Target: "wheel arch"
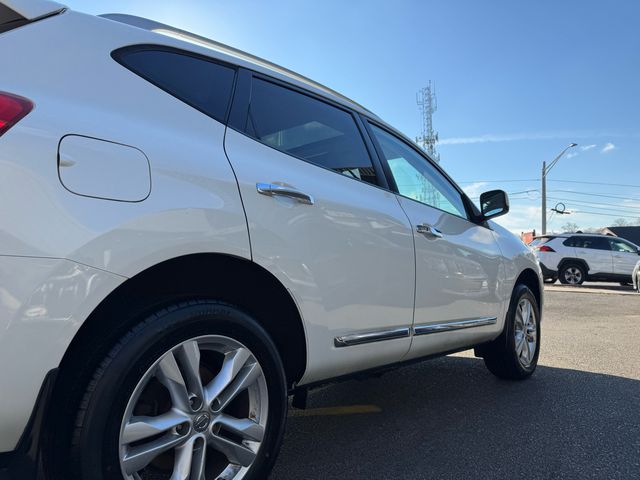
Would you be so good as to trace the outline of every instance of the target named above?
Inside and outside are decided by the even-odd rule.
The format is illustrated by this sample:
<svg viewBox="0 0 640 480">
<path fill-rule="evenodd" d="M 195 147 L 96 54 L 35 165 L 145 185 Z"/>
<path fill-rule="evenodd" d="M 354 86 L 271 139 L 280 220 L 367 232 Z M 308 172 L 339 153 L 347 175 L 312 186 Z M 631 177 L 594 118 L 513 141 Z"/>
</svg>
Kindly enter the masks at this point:
<svg viewBox="0 0 640 480">
<path fill-rule="evenodd" d="M 558 275 L 561 271 L 567 264 L 577 264 L 583 267 L 585 271 L 585 275 L 589 275 L 589 266 L 585 260 L 580 258 L 570 257 L 565 257 L 559 262 L 558 267 Z"/>
<path fill-rule="evenodd" d="M 307 342 L 302 318 L 295 301 L 288 290 L 274 275 L 252 261 L 225 254 L 203 253 L 183 256 L 164 261 L 141 272 L 122 283 L 97 306 L 81 326 L 66 351 L 60 364 L 60 383 L 64 383 L 65 377 L 81 375 L 85 372 L 77 372 L 78 365 L 87 365 L 87 370 L 93 370 L 108 347 L 112 345 L 138 320 L 167 305 L 190 298 L 207 298 L 225 301 L 245 311 L 257 320 L 272 338 L 282 358 L 289 386 L 301 379 L 306 368 L 307 354 Z"/>
<path fill-rule="evenodd" d="M 540 282 L 540 277 L 533 269 L 527 268 L 521 272 L 516 281 L 514 285 L 514 288 L 521 284 L 527 286 L 532 292 L 537 302 L 540 309 L 542 308 L 543 299 L 542 294 L 542 288 Z"/>
</svg>

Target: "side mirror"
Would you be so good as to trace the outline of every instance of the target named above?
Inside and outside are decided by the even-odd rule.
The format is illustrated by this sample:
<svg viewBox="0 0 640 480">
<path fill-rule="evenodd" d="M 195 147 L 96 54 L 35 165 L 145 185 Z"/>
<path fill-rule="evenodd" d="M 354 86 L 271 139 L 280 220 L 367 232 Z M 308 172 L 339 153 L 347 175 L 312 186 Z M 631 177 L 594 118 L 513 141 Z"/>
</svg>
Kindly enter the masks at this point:
<svg viewBox="0 0 640 480">
<path fill-rule="evenodd" d="M 481 212 L 484 220 L 486 220 L 506 214 L 509 210 L 509 202 L 507 193 L 502 190 L 493 190 L 481 194 L 480 199 Z"/>
</svg>

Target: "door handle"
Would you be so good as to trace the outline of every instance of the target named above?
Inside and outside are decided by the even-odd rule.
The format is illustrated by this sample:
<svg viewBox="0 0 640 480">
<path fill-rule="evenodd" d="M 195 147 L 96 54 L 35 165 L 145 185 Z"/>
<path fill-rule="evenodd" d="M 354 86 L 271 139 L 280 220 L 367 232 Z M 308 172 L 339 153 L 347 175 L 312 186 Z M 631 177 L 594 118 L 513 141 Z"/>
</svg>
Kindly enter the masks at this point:
<svg viewBox="0 0 640 480">
<path fill-rule="evenodd" d="M 424 224 L 418 224 L 416 228 L 418 233 L 424 234 L 424 235 L 435 238 L 443 238 L 443 234 L 436 228 L 430 225 L 426 224 L 422 223 Z"/>
<path fill-rule="evenodd" d="M 257 183 L 256 188 L 258 193 L 269 196 L 281 196 L 291 198 L 301 203 L 309 205 L 314 205 L 315 201 L 312 196 L 292 187 L 269 183 Z"/>
</svg>

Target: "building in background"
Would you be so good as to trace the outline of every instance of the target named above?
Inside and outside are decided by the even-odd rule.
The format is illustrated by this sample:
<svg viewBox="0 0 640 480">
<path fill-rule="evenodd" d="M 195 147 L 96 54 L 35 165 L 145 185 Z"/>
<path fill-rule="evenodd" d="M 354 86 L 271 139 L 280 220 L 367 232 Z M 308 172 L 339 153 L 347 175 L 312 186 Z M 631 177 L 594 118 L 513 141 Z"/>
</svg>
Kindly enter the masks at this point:
<svg viewBox="0 0 640 480">
<path fill-rule="evenodd" d="M 640 246 L 640 226 L 620 226 L 618 227 L 606 227 L 601 230 L 601 233 L 608 235 L 620 237 L 633 243 Z"/>
</svg>

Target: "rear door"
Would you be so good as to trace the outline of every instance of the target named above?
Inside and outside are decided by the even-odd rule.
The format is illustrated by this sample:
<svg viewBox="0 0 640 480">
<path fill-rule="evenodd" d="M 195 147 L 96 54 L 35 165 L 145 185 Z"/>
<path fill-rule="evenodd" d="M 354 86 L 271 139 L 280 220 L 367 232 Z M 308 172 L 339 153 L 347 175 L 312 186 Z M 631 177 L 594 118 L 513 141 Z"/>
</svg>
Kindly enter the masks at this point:
<svg viewBox="0 0 640 480">
<path fill-rule="evenodd" d="M 612 253 L 609 242 L 605 237 L 591 236 L 576 236 L 572 237 L 575 251 L 577 257 L 585 260 L 589 268 L 589 274 L 604 273 L 610 274 L 614 273 Z"/>
<path fill-rule="evenodd" d="M 613 273 L 623 275 L 631 275 L 640 257 L 639 256 L 638 247 L 624 240 L 617 238 L 610 238 L 608 240 L 611 246 L 613 262 Z"/>
<path fill-rule="evenodd" d="M 393 194 L 380 187 L 385 185 L 378 164 L 374 164 L 358 118 L 342 107 L 288 85 L 242 71 L 225 141 L 227 155 L 236 173 L 248 220 L 253 259 L 277 277 L 292 293 L 303 315 L 308 342 L 308 369 L 301 383 L 309 382 L 398 361 L 407 353 L 410 343 L 415 275 L 413 241 L 409 222 Z"/>
<path fill-rule="evenodd" d="M 445 175 L 413 146 L 383 127 L 370 123 L 370 130 L 395 186 L 399 201 L 412 223 L 416 254 L 416 284 L 414 336 L 409 357 L 413 358 L 455 349 L 489 340 L 501 330 L 504 302 L 500 292 L 499 275 L 504 266 L 501 253 L 492 231 L 488 228 L 470 221 L 462 194 Z"/>
</svg>

